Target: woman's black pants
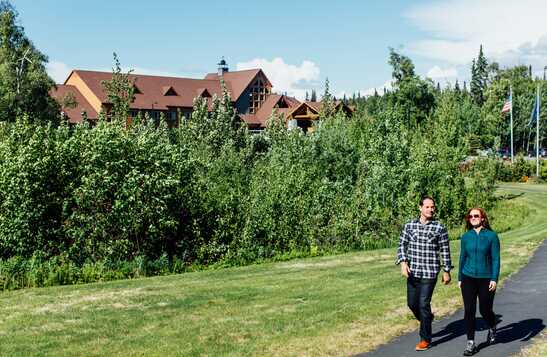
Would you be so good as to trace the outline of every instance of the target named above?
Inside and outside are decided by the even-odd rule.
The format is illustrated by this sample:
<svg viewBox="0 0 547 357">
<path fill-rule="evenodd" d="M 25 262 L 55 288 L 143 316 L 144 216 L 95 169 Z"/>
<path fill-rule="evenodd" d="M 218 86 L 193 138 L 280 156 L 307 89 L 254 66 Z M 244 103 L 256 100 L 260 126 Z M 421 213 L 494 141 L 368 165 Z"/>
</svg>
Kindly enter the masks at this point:
<svg viewBox="0 0 547 357">
<path fill-rule="evenodd" d="M 465 327 L 468 340 L 474 340 L 475 333 L 476 309 L 477 297 L 479 301 L 479 310 L 481 315 L 491 329 L 494 327 L 496 322 L 496 317 L 493 311 L 493 304 L 495 293 L 495 291 L 488 291 L 490 279 L 486 278 L 474 278 L 464 275 L 462 278 L 461 288 L 464 304 L 465 313 L 464 314 Z"/>
</svg>

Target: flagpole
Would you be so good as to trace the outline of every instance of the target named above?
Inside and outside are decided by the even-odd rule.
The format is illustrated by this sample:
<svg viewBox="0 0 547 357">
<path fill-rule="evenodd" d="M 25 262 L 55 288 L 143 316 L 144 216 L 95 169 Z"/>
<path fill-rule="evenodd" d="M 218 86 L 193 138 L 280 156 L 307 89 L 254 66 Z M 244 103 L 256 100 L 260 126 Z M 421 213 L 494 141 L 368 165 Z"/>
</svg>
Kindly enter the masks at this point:
<svg viewBox="0 0 547 357">
<path fill-rule="evenodd" d="M 510 121 L 511 147 L 511 163 L 515 162 L 514 161 L 514 154 L 513 143 L 513 110 L 512 91 L 512 86 L 510 86 Z"/>
<path fill-rule="evenodd" d="M 537 106 L 536 129 L 536 175 L 539 179 L 539 131 L 540 111 L 540 87 L 538 82 L 537 89 L 537 96 L 536 100 Z"/>
</svg>

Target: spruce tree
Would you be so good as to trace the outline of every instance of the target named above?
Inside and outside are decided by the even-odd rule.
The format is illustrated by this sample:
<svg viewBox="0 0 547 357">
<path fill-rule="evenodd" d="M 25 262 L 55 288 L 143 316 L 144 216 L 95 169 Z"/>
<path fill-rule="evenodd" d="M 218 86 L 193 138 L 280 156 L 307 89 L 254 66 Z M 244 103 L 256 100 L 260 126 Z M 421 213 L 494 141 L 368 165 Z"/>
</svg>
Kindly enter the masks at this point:
<svg viewBox="0 0 547 357">
<path fill-rule="evenodd" d="M 484 55 L 482 44 L 479 50 L 479 54 L 477 59 L 472 61 L 471 78 L 471 95 L 473 99 L 478 105 L 482 105 L 484 102 L 484 94 L 487 86 L 488 76 L 488 63 Z"/>
<path fill-rule="evenodd" d="M 325 90 L 323 95 L 321 101 L 320 113 L 319 114 L 321 119 L 325 119 L 334 116 L 335 112 L 335 99 L 330 92 L 330 87 L 328 78 L 326 78 L 325 85 Z"/>
<path fill-rule="evenodd" d="M 311 97 L 310 100 L 311 102 L 315 102 L 317 101 L 317 97 L 315 89 L 312 89 Z"/>
</svg>

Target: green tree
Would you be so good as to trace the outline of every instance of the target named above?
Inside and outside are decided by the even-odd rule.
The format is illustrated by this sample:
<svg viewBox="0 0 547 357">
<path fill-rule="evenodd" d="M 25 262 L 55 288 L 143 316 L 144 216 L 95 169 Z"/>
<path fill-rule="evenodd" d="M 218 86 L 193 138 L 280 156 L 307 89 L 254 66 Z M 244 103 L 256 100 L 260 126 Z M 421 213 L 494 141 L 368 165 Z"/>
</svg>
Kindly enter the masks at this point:
<svg viewBox="0 0 547 357">
<path fill-rule="evenodd" d="M 315 89 L 312 89 L 310 101 L 312 102 L 316 102 L 317 100 L 317 95 Z"/>
<path fill-rule="evenodd" d="M 102 82 L 104 88 L 107 95 L 108 103 L 107 111 L 112 121 L 116 122 L 125 123 L 129 116 L 130 106 L 134 99 L 135 90 L 134 81 L 130 76 L 131 70 L 126 73 L 122 72 L 119 59 L 116 53 L 113 53 L 114 61 L 114 65 L 111 80 L 107 80 Z"/>
<path fill-rule="evenodd" d="M 326 77 L 325 86 L 325 91 L 322 97 L 321 102 L 321 106 L 320 110 L 319 115 L 321 119 L 325 119 L 334 116 L 335 112 L 335 100 L 330 92 L 329 80 Z"/>
<path fill-rule="evenodd" d="M 59 121 L 60 111 L 58 105 L 49 94 L 50 89 L 54 86 L 54 82 L 48 75 L 45 68 L 47 57 L 39 51 L 27 37 L 24 32 L 24 28 L 18 23 L 18 14 L 14 7 L 7 1 L 0 1 L 0 121 L 15 121 L 16 116 L 26 114 L 34 121 Z"/>
<path fill-rule="evenodd" d="M 472 63 L 471 76 L 471 94 L 475 102 L 481 106 L 484 102 L 484 93 L 487 87 L 488 81 L 488 74 L 489 70 L 488 63 L 484 54 L 482 44 L 480 47 L 478 56 L 476 60 L 474 59 Z"/>
<path fill-rule="evenodd" d="M 384 95 L 389 103 L 383 103 L 398 111 L 405 120 L 407 125 L 412 126 L 416 126 L 426 119 L 430 114 L 435 105 L 435 89 L 432 81 L 428 79 L 424 80 L 415 74 L 413 62 L 409 58 L 394 51 L 394 49 L 390 49 L 390 54 L 388 62 L 392 67 L 392 71 L 394 91 L 388 95 L 384 86 Z"/>
<path fill-rule="evenodd" d="M 389 57 L 388 64 L 392 66 L 392 77 L 395 81 L 395 85 L 398 85 L 405 80 L 411 78 L 415 78 L 415 72 L 414 65 L 411 60 L 407 57 L 398 53 L 392 48 L 390 48 L 390 53 Z"/>
</svg>

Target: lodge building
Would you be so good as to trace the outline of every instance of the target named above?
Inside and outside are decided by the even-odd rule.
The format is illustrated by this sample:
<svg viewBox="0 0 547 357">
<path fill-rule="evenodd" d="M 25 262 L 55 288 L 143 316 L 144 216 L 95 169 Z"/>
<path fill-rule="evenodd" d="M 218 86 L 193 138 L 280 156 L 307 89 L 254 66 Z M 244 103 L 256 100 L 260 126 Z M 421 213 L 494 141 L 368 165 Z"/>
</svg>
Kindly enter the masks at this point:
<svg viewBox="0 0 547 357">
<path fill-rule="evenodd" d="M 272 93 L 272 85 L 265 74 L 261 69 L 255 69 L 236 71 L 230 71 L 223 58 L 218 64 L 218 71 L 207 75 L 202 79 L 129 74 L 129 78 L 134 84 L 135 99 L 130 106 L 130 113 L 134 118 L 139 112 L 146 113 L 153 119 L 159 119 L 162 112 L 164 114 L 169 126 L 178 126 L 181 121 L 190 117 L 193 109 L 193 102 L 196 97 L 202 97 L 210 103 L 213 95 L 222 96 L 221 80 L 223 80 L 229 93 L 232 104 L 237 114 L 250 130 L 257 131 L 263 130 L 274 109 L 284 116 L 287 127 L 299 127 L 305 132 L 312 128 L 313 122 L 318 120 L 321 102 L 302 102 L 293 97 Z M 79 123 L 86 119 L 92 122 L 97 120 L 101 111 L 108 112 L 111 107 L 102 83 L 112 79 L 112 73 L 82 70 L 73 70 L 63 84 L 59 84 L 51 91 L 51 95 L 61 104 L 62 114 L 69 123 Z M 336 109 L 345 111 L 347 115 L 351 115 L 353 110 L 342 102 L 336 102 Z M 75 106 L 62 105 L 67 95 L 71 95 L 75 102 Z"/>
</svg>

